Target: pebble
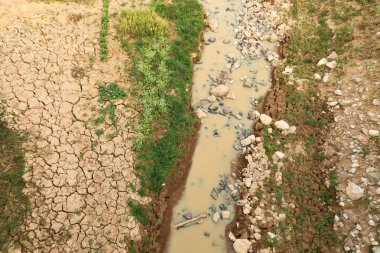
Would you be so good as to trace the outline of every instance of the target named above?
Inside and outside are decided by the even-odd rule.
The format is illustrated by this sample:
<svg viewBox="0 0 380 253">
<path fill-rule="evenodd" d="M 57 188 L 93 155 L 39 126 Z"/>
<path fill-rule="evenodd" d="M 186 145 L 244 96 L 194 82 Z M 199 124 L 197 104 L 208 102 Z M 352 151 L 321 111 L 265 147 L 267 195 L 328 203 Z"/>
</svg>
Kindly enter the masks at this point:
<svg viewBox="0 0 380 253">
<path fill-rule="evenodd" d="M 217 223 L 221 217 L 220 218 L 220 213 L 219 212 L 215 212 L 212 216 L 212 218 L 213 222 Z"/>
<path fill-rule="evenodd" d="M 346 188 L 346 193 L 351 200 L 357 200 L 364 196 L 364 189 L 362 188 L 358 185 L 352 182 L 349 182 L 347 187 Z"/>
<path fill-rule="evenodd" d="M 323 58 L 320 60 L 319 61 L 317 64 L 317 66 L 319 66 L 326 65 L 328 62 L 329 61 L 325 58 Z"/>
<path fill-rule="evenodd" d="M 334 91 L 334 94 L 340 96 L 342 95 L 342 91 L 339 89 L 338 89 Z"/>
<path fill-rule="evenodd" d="M 322 80 L 324 82 L 322 83 L 327 83 L 329 80 L 329 74 L 327 73 L 325 73 Z"/>
<path fill-rule="evenodd" d="M 336 60 L 338 57 L 337 53 L 334 51 L 327 57 L 327 59 L 332 60 Z"/>
<path fill-rule="evenodd" d="M 316 73 L 314 75 L 314 79 L 320 81 L 322 78 L 320 74 Z"/>
<path fill-rule="evenodd" d="M 380 132 L 377 130 L 372 130 L 372 129 L 368 131 L 369 136 L 374 137 L 376 137 L 380 135 Z"/>
<path fill-rule="evenodd" d="M 278 120 L 280 121 L 277 121 L 274 123 L 275 127 L 281 130 L 287 130 L 291 127 L 289 125 L 286 121 L 282 120 Z"/>
<path fill-rule="evenodd" d="M 330 69 L 331 69 L 331 70 L 336 68 L 337 64 L 336 61 L 331 61 L 333 62 L 329 62 L 325 65 Z"/>
<path fill-rule="evenodd" d="M 272 122 L 272 118 L 269 116 L 265 114 L 261 114 L 260 116 L 260 120 L 262 124 L 266 125 L 270 125 Z"/>
</svg>

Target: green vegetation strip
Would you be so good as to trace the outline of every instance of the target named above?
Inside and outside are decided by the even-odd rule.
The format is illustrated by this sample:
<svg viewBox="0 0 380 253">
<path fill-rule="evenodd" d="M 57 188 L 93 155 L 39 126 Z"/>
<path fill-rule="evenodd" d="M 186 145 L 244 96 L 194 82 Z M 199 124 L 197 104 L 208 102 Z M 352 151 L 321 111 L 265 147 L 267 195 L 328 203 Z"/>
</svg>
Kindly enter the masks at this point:
<svg viewBox="0 0 380 253">
<path fill-rule="evenodd" d="M 21 192 L 25 184 L 22 178 L 24 171 L 24 152 L 21 147 L 22 143 L 25 139 L 22 134 L 8 128 L 7 124 L 3 119 L 3 114 L 0 112 L 0 251 L 6 252 L 7 248 L 12 240 L 19 236 L 19 227 L 22 223 L 28 210 L 29 205 L 27 197 Z"/>
<path fill-rule="evenodd" d="M 109 26 L 109 8 L 110 0 L 103 0 L 103 11 L 101 21 L 101 25 L 100 44 L 100 55 L 101 61 L 105 61 L 107 58 L 108 52 L 107 37 Z"/>
<path fill-rule="evenodd" d="M 138 192 L 142 195 L 149 193 L 158 194 L 165 180 L 171 175 L 174 164 L 181 154 L 181 144 L 185 137 L 194 129 L 195 119 L 190 112 L 188 87 L 192 84 L 193 67 L 191 53 L 197 50 L 201 31 L 204 25 L 202 6 L 195 0 L 173 0 L 170 4 L 165 1 L 158 0 L 153 2 L 149 11 L 144 11 L 150 15 L 143 15 L 138 12 L 134 12 L 134 18 L 126 19 L 125 13 L 133 13 L 132 11 L 126 12 L 120 16 L 121 30 L 138 39 L 121 39 L 122 47 L 133 56 L 133 62 L 128 67 L 130 76 L 136 88 L 133 93 L 139 102 L 140 112 L 141 117 L 137 129 L 139 133 L 135 143 L 137 155 L 136 169 L 139 175 L 142 186 Z M 169 37 L 167 23 L 173 25 L 174 36 Z"/>
</svg>

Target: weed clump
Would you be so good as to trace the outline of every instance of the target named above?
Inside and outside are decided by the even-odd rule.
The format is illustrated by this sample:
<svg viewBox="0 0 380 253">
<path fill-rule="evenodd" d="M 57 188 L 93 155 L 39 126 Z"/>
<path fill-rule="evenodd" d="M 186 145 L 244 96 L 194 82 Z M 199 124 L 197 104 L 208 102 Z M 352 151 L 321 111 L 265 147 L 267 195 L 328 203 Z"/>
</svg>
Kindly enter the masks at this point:
<svg viewBox="0 0 380 253">
<path fill-rule="evenodd" d="M 110 0 L 103 0 L 103 12 L 101 20 L 101 25 L 100 44 L 100 51 L 101 61 L 105 61 L 107 57 L 108 53 L 107 37 L 109 26 L 109 8 Z"/>
<path fill-rule="evenodd" d="M 120 18 L 120 26 L 119 28 L 122 35 L 129 35 L 133 37 L 162 37 L 167 35 L 169 30 L 169 23 L 164 19 L 157 14 L 152 10 L 140 10 L 126 9 L 121 11 Z"/>
<path fill-rule="evenodd" d="M 25 166 L 24 157 L 24 153 L 21 147 L 22 143 L 25 139 L 22 134 L 9 128 L 7 124 L 3 119 L 3 113 L 0 111 L 0 192 L 0 251 L 7 252 L 7 248 L 12 238 L 19 236 L 19 227 L 22 223 L 28 210 L 29 204 L 27 196 L 23 194 L 22 190 L 25 184 L 22 178 Z"/>
</svg>

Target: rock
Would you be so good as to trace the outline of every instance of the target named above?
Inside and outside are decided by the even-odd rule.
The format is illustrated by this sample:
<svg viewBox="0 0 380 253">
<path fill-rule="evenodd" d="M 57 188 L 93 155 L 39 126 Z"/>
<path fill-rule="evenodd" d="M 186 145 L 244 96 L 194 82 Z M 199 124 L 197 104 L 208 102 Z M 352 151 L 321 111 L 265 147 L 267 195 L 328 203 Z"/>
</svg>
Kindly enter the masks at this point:
<svg viewBox="0 0 380 253">
<path fill-rule="evenodd" d="M 329 74 L 327 73 L 325 73 L 322 80 L 324 82 L 322 83 L 327 83 L 329 80 Z"/>
<path fill-rule="evenodd" d="M 252 183 L 252 178 L 244 178 L 243 181 L 246 187 L 249 188 L 251 187 Z"/>
<path fill-rule="evenodd" d="M 375 36 L 378 38 L 380 38 L 380 32 L 377 32 Z"/>
<path fill-rule="evenodd" d="M 378 106 L 380 105 L 380 100 L 378 99 L 373 99 L 372 102 L 373 105 Z"/>
<path fill-rule="evenodd" d="M 232 112 L 232 108 L 227 106 L 228 107 L 224 107 L 223 109 L 223 113 L 228 114 L 230 114 Z"/>
<path fill-rule="evenodd" d="M 218 21 L 216 19 L 212 18 L 211 17 L 208 21 L 208 24 L 211 30 L 211 31 L 216 32 L 218 28 Z"/>
<path fill-rule="evenodd" d="M 325 58 L 323 58 L 317 63 L 317 67 L 318 66 L 326 65 L 328 62 L 329 61 Z"/>
<path fill-rule="evenodd" d="M 280 121 L 277 121 L 274 123 L 275 127 L 281 130 L 287 130 L 291 127 L 289 125 L 286 121 L 282 120 L 278 120 Z"/>
<path fill-rule="evenodd" d="M 357 200 L 363 197 L 364 193 L 364 189 L 363 189 L 359 186 L 356 184 L 352 182 L 349 182 L 347 187 L 346 188 L 346 193 L 351 200 Z"/>
<path fill-rule="evenodd" d="M 272 239 L 276 238 L 276 234 L 269 232 L 267 233 L 270 239 Z"/>
<path fill-rule="evenodd" d="M 254 135 L 250 135 L 250 136 L 242 140 L 240 141 L 242 142 L 240 142 L 243 147 L 248 146 L 253 143 L 255 142 L 255 137 Z"/>
<path fill-rule="evenodd" d="M 248 119 L 253 120 L 257 119 L 256 115 L 253 110 L 250 110 L 248 113 Z"/>
<path fill-rule="evenodd" d="M 372 247 L 372 252 L 375 253 L 380 253 L 380 246 L 376 246 Z M 380 36 L 378 36 L 379 37 L 380 39 Z M 378 33 L 380 33 L 379 31 Z"/>
<path fill-rule="evenodd" d="M 332 70 L 333 69 L 335 69 L 337 65 L 336 61 L 331 61 L 333 62 L 329 62 L 326 64 L 326 68 L 327 67 Z"/>
<path fill-rule="evenodd" d="M 207 97 L 207 100 L 211 103 L 216 102 L 216 97 L 212 95 L 211 95 Z"/>
<path fill-rule="evenodd" d="M 327 58 L 327 59 L 332 60 L 336 60 L 338 57 L 337 53 L 335 51 L 331 53 Z"/>
<path fill-rule="evenodd" d="M 226 96 L 226 98 L 236 100 L 236 96 L 234 92 L 231 91 L 230 90 Z"/>
<path fill-rule="evenodd" d="M 334 91 L 334 94 L 340 96 L 342 95 L 342 91 L 339 89 L 338 89 Z"/>
<path fill-rule="evenodd" d="M 252 242 L 246 239 L 236 239 L 234 243 L 233 242 L 233 247 L 236 253 L 247 253 L 251 246 Z"/>
<path fill-rule="evenodd" d="M 229 232 L 228 236 L 231 241 L 235 241 L 236 239 L 236 238 L 232 232 Z"/>
<path fill-rule="evenodd" d="M 377 169 L 373 167 L 371 167 L 366 169 L 366 177 L 371 184 L 377 184 L 379 182 L 380 178 L 380 169 Z"/>
<path fill-rule="evenodd" d="M 265 114 L 261 114 L 260 116 L 260 120 L 262 124 L 266 125 L 270 125 L 272 122 L 272 118 L 269 116 Z"/>
<path fill-rule="evenodd" d="M 274 154 L 274 156 L 279 157 L 277 158 L 282 159 L 286 156 L 285 155 L 284 153 L 280 151 L 276 151 Z"/>
<path fill-rule="evenodd" d="M 281 73 L 288 75 L 292 74 L 293 70 L 294 69 L 288 66 L 284 68 L 286 69 Z"/>
<path fill-rule="evenodd" d="M 229 219 L 230 217 L 230 211 L 222 211 L 222 219 Z"/>
<path fill-rule="evenodd" d="M 320 81 L 322 79 L 321 75 L 320 75 L 317 73 L 314 74 L 314 79 Z"/>
<path fill-rule="evenodd" d="M 260 233 L 256 233 L 255 232 L 254 237 L 257 241 L 261 240 L 261 234 Z"/>
<path fill-rule="evenodd" d="M 379 136 L 380 132 L 377 130 L 369 130 L 368 132 L 369 136 L 374 137 L 375 137 Z"/>
<path fill-rule="evenodd" d="M 212 218 L 213 222 L 217 223 L 219 221 L 220 217 L 220 213 L 219 212 L 215 212 L 212 216 Z"/>
<path fill-rule="evenodd" d="M 229 39 L 223 39 L 223 43 L 226 44 L 228 44 L 232 41 Z"/>
<path fill-rule="evenodd" d="M 208 37 L 208 42 L 213 43 L 217 40 L 216 39 L 215 37 L 210 37 L 209 39 Z"/>
<path fill-rule="evenodd" d="M 222 97 L 226 96 L 229 92 L 229 87 L 225 85 L 218 85 L 218 86 L 212 89 L 211 91 L 211 95 L 215 96 L 216 97 Z"/>
<path fill-rule="evenodd" d="M 199 119 L 204 118 L 208 117 L 207 116 L 207 115 L 203 110 L 199 108 L 198 110 L 197 108 L 196 114 Z"/>
</svg>

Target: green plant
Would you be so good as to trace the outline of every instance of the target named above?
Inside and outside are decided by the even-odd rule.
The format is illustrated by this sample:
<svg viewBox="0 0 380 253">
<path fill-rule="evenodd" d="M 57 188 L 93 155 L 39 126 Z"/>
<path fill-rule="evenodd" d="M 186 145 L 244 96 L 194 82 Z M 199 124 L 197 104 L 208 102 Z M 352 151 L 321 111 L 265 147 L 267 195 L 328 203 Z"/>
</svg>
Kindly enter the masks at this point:
<svg viewBox="0 0 380 253">
<path fill-rule="evenodd" d="M 130 208 L 132 214 L 141 224 L 145 226 L 148 224 L 149 220 L 149 218 L 147 210 L 144 206 L 137 202 L 131 199 L 127 202 L 129 208 Z"/>
<path fill-rule="evenodd" d="M 109 8 L 110 0 L 103 0 L 103 11 L 101 21 L 101 25 L 100 44 L 100 53 L 101 61 L 105 61 L 107 57 L 108 53 L 107 37 L 108 33 L 109 25 Z"/>
<path fill-rule="evenodd" d="M 121 99 L 126 98 L 126 93 L 123 89 L 119 87 L 117 83 L 114 82 L 107 85 L 99 85 L 98 89 L 99 93 L 99 100 L 98 98 L 99 103 L 103 103 L 108 102 L 112 100 Z"/>
<path fill-rule="evenodd" d="M 166 36 L 169 31 L 169 23 L 152 10 L 146 9 L 123 9 L 120 14 L 120 24 L 119 29 L 122 35 L 129 35 L 135 37 L 159 37 Z"/>
<path fill-rule="evenodd" d="M 29 208 L 29 201 L 22 191 L 25 185 L 22 177 L 24 173 L 25 164 L 24 159 L 24 151 L 22 148 L 22 144 L 26 139 L 25 134 L 16 131 L 9 128 L 7 122 L 3 119 L 4 115 L 2 111 L 0 111 L 0 251 L 7 252 L 7 248 L 11 240 L 20 236 L 19 228 L 23 221 Z"/>
</svg>

